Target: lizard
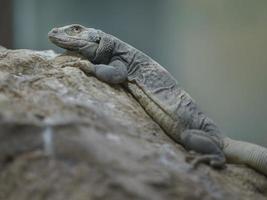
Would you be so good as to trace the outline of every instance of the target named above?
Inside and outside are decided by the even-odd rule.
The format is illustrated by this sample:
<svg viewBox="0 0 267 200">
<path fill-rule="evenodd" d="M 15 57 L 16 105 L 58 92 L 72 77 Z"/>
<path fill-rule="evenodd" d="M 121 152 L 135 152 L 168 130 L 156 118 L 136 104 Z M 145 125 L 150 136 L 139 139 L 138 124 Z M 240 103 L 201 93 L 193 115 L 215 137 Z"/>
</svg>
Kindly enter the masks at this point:
<svg viewBox="0 0 267 200">
<path fill-rule="evenodd" d="M 180 86 L 172 75 L 162 66 L 143 52 L 124 42 L 112 35 L 97 29 L 92 28 L 88 28 L 78 24 L 73 24 L 53 29 L 48 33 L 48 37 L 51 42 L 60 47 L 67 50 L 77 52 L 86 58 L 89 62 L 82 60 L 78 62 L 67 63 L 68 66 L 78 67 L 86 73 L 94 76 L 100 80 L 110 84 L 120 84 L 127 89 L 157 124 L 176 142 L 180 144 L 188 150 L 200 154 L 192 160 L 193 167 L 201 163 L 205 163 L 215 168 L 219 168 L 224 167 L 226 162 L 244 164 L 248 165 L 263 174 L 267 176 L 267 149 L 261 146 L 247 142 L 235 140 L 225 136 L 214 122 L 202 112 L 194 99 Z"/>
</svg>

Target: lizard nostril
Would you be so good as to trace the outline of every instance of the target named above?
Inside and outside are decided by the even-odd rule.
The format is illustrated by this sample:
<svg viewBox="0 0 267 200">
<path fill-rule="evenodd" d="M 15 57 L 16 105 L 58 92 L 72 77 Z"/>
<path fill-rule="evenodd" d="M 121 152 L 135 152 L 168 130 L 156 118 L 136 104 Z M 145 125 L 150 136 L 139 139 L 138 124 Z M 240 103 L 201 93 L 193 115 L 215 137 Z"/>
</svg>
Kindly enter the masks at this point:
<svg viewBox="0 0 267 200">
<path fill-rule="evenodd" d="M 52 28 L 52 33 L 58 33 L 58 28 L 54 28 L 53 30 Z"/>
</svg>

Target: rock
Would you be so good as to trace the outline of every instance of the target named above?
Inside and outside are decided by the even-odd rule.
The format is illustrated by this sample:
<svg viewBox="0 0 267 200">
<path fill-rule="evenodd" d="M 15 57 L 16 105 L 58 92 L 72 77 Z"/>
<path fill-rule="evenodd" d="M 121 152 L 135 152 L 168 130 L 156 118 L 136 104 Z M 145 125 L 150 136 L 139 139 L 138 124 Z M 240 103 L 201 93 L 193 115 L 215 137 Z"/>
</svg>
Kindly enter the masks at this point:
<svg viewBox="0 0 267 200">
<path fill-rule="evenodd" d="M 6 48 L 0 45 L 0 52 L 2 50 L 6 50 Z"/>
<path fill-rule="evenodd" d="M 171 199 L 267 199 L 267 178 L 251 169 L 241 165 L 232 165 L 228 164 L 226 169 L 216 170 L 202 164 L 195 170 L 184 160 L 188 154 L 181 146 L 170 139 L 162 130 L 146 113 L 133 97 L 120 86 L 111 86 L 85 74 L 77 68 L 61 67 L 64 63 L 84 58 L 68 54 L 58 55 L 51 51 L 12 50 L 0 49 L 0 180 L 0 199 L 11 200 L 15 199 L 26 200 L 44 200 L 49 199 L 58 200 L 73 199 L 77 200 L 102 199 L 114 200 L 125 199 L 154 200 Z"/>
</svg>

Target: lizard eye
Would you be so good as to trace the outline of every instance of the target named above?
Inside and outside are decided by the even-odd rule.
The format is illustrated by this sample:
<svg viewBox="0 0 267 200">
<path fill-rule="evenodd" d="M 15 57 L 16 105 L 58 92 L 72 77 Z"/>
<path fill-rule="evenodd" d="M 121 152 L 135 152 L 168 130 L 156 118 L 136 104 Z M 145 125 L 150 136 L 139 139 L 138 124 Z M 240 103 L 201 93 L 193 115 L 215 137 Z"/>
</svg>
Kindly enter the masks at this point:
<svg viewBox="0 0 267 200">
<path fill-rule="evenodd" d="M 77 26 L 75 26 L 72 28 L 73 32 L 77 33 L 81 32 L 81 27 Z"/>
</svg>

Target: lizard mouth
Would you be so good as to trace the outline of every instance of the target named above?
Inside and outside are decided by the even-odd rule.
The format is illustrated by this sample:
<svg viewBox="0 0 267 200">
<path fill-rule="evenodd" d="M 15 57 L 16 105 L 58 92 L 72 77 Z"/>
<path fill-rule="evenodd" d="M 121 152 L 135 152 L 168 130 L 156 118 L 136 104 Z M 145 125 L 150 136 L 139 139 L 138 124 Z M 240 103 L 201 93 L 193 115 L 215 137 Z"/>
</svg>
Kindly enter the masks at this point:
<svg viewBox="0 0 267 200">
<path fill-rule="evenodd" d="M 57 36 L 50 34 L 52 35 L 48 35 L 50 36 L 48 37 L 51 42 L 61 47 L 69 49 L 75 49 L 83 47 L 87 45 L 88 45 L 88 41 L 85 40 L 72 37 L 64 37 L 64 38 Z"/>
</svg>

